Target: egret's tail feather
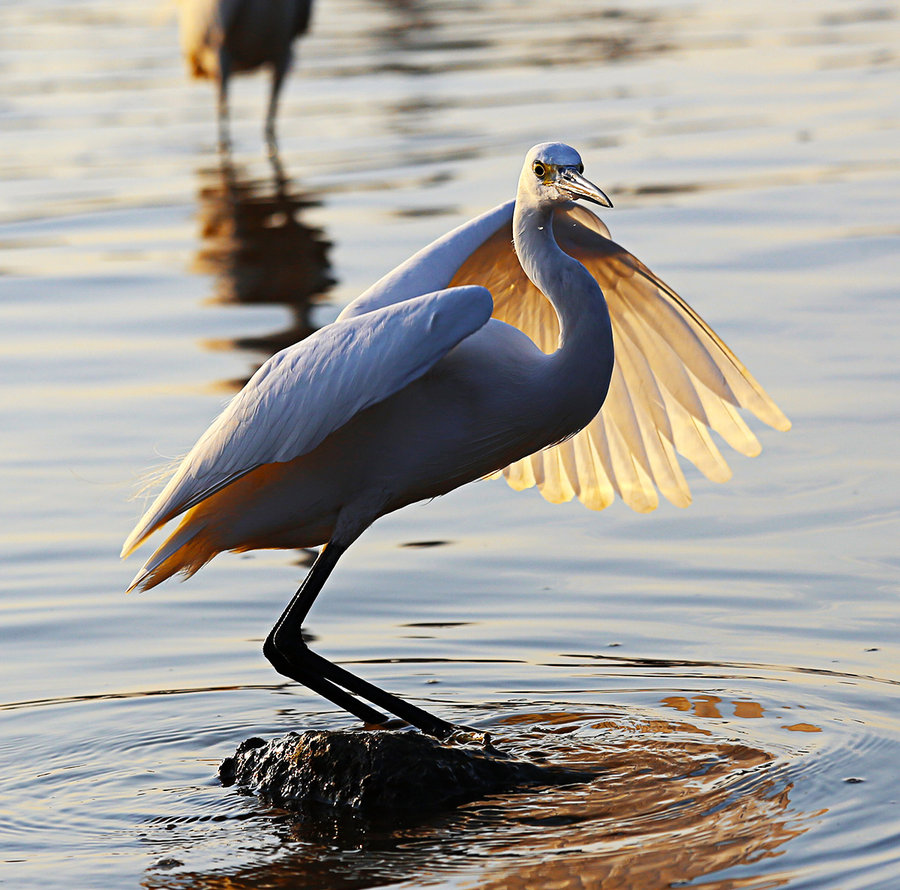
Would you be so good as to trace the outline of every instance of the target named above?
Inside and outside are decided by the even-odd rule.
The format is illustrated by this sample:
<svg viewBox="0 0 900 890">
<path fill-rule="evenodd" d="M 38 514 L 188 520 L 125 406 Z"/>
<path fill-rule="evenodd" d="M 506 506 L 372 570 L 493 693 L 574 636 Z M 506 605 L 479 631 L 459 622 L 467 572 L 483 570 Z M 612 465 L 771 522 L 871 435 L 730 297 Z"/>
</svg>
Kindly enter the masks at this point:
<svg viewBox="0 0 900 890">
<path fill-rule="evenodd" d="M 182 524 L 153 554 L 139 571 L 127 589 L 127 592 L 150 589 L 177 573 L 183 573 L 185 577 L 190 577 L 215 556 L 218 551 L 212 544 L 204 529 L 195 527 L 187 528 Z"/>
<path fill-rule="evenodd" d="M 172 477 L 183 460 L 183 456 L 169 460 L 158 466 L 150 469 L 140 477 L 132 498 L 149 498 L 152 490 L 163 488 L 165 483 Z M 146 510 L 124 543 L 120 555 L 123 559 L 130 555 L 154 531 L 165 522 L 157 515 L 153 515 L 153 508 Z M 154 496 L 153 507 L 160 498 Z M 155 521 L 148 522 L 148 517 Z"/>
</svg>

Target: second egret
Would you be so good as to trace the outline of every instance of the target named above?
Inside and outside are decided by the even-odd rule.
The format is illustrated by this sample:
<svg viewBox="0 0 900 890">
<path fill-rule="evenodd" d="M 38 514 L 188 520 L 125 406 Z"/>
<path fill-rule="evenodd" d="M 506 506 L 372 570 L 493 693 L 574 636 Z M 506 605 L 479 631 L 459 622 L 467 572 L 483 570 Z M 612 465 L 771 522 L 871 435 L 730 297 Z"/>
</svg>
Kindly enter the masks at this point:
<svg viewBox="0 0 900 890">
<path fill-rule="evenodd" d="M 179 0 L 180 35 L 183 52 L 192 76 L 215 80 L 218 90 L 219 149 L 225 151 L 230 146 L 228 115 L 228 81 L 233 73 L 251 71 L 266 65 L 272 66 L 272 80 L 265 127 L 266 144 L 271 157 L 278 155 L 275 124 L 279 94 L 292 60 L 292 42 L 308 30 L 313 0 Z"/>
</svg>

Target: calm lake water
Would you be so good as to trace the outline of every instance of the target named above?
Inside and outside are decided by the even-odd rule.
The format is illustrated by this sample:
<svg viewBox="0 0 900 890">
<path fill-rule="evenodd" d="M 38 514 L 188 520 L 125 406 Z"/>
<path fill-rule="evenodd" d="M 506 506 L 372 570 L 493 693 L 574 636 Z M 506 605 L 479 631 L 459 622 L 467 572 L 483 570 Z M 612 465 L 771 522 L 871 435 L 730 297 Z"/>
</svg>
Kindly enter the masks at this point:
<svg viewBox="0 0 900 890">
<path fill-rule="evenodd" d="M 0 884 L 14 888 L 515 887 L 894 888 L 900 885 L 900 607 L 898 593 L 900 390 L 900 2 L 659 1 L 617 5 L 601 0 L 393 0 L 321 0 L 284 95 L 280 131 L 289 191 L 277 198 L 261 146 L 264 76 L 234 83 L 235 182 L 226 183 L 217 164 L 212 89 L 185 81 L 171 9 L 135 0 L 8 0 L 0 5 L 0 478 L 4 508 L 0 524 Z M 347 555 L 307 622 L 321 652 L 447 718 L 489 730 L 508 749 L 604 770 L 593 784 L 491 799 L 395 832 L 305 827 L 216 781 L 216 766 L 244 737 L 355 723 L 301 687 L 282 683 L 261 654 L 261 642 L 302 576 L 305 555 L 284 551 L 220 557 L 189 582 L 123 596 L 139 561 L 116 558 L 144 500 L 130 500 L 146 470 L 184 451 L 267 354 L 329 319 L 373 280 L 435 236 L 513 195 L 523 152 L 547 138 L 572 142 L 617 207 L 604 217 L 617 238 L 688 299 L 744 361 L 795 423 L 787 435 L 753 424 L 765 451 L 753 461 L 733 454 L 734 479 L 719 486 L 690 471 L 694 505 L 638 516 L 619 503 L 600 514 L 486 481 L 380 521 Z"/>
</svg>

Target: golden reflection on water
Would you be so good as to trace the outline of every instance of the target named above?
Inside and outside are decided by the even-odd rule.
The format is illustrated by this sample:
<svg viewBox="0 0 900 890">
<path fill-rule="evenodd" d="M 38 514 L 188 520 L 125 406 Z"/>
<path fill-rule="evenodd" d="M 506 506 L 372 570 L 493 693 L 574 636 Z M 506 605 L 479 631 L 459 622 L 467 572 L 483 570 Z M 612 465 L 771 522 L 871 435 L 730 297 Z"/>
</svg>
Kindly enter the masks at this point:
<svg viewBox="0 0 900 890">
<path fill-rule="evenodd" d="M 684 712 L 692 712 L 701 718 L 710 719 L 720 719 L 725 716 L 719 707 L 723 701 L 720 697 L 708 694 L 697 694 L 690 700 L 683 696 L 668 696 L 662 699 L 662 705 Z M 733 707 L 733 715 L 738 718 L 749 719 L 758 719 L 764 716 L 765 710 L 761 704 L 748 700 L 736 700 L 726 703 Z M 821 728 L 809 723 L 799 722 L 794 724 L 782 726 L 785 730 L 803 732 L 822 732 Z"/>
<path fill-rule="evenodd" d="M 331 245 L 320 228 L 303 223 L 302 211 L 319 205 L 316 196 L 298 190 L 278 169 L 271 180 L 253 180 L 229 163 L 217 168 L 200 171 L 197 195 L 200 243 L 192 265 L 192 272 L 212 276 L 214 283 L 210 302 L 222 304 L 283 305 L 290 311 L 291 323 L 284 329 L 261 335 L 205 341 L 206 348 L 247 350 L 261 353 L 264 358 L 308 336 L 316 328 L 310 316 L 312 308 L 323 299 L 334 283 L 328 256 Z M 227 389 L 239 389 L 246 380 L 223 382 Z"/>
<path fill-rule="evenodd" d="M 567 825 L 565 833 L 545 833 L 530 842 L 545 854 L 541 861 L 506 871 L 494 881 L 489 877 L 479 885 L 486 888 L 552 887 L 557 888 L 661 888 L 698 879 L 721 870 L 775 855 L 784 843 L 803 832 L 796 813 L 787 813 L 792 782 L 779 781 L 771 754 L 746 745 L 697 738 L 710 732 L 689 723 L 654 720 L 628 726 L 629 737 L 621 739 L 600 758 L 606 775 L 560 806 L 552 806 L 554 822 Z M 716 696 L 698 696 L 692 709 L 699 716 L 716 716 Z M 724 889 L 746 886 L 741 878 L 694 885 Z M 592 724 L 602 734 L 620 733 L 624 727 L 613 721 Z M 788 881 L 774 876 L 764 886 L 780 886 Z M 573 717 L 564 713 L 557 718 L 565 726 Z M 745 787 L 746 776 L 757 776 L 751 787 Z"/>
<path fill-rule="evenodd" d="M 709 731 L 687 722 L 650 719 L 635 722 L 615 716 L 552 711 L 516 714 L 495 727 L 502 747 L 527 757 L 599 772 L 599 778 L 587 783 L 495 796 L 419 825 L 377 830 L 359 826 L 284 821 L 284 814 L 272 811 L 268 819 L 283 821 L 283 843 L 276 861 L 231 873 L 164 870 L 165 860 L 147 873 L 144 887 L 207 889 L 316 886 L 332 888 L 359 887 L 414 879 L 426 885 L 483 862 L 478 882 L 459 885 L 489 888 L 587 888 L 651 890 L 700 879 L 724 869 L 775 856 L 784 843 L 806 831 L 807 819 L 789 806 L 793 783 L 783 776 L 774 755 L 749 745 L 714 738 Z M 749 886 L 745 877 L 695 884 L 727 890 Z M 773 875 L 761 884 L 758 874 L 750 883 L 756 888 L 782 886 L 788 879 Z"/>
</svg>

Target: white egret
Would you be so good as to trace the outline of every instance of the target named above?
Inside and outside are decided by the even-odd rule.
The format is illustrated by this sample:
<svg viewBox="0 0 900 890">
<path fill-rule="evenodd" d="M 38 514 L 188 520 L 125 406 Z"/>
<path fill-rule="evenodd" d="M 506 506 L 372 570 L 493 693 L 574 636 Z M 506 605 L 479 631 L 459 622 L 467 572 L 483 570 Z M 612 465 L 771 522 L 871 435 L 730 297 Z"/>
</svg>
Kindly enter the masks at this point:
<svg viewBox="0 0 900 890">
<path fill-rule="evenodd" d="M 674 504 L 687 505 L 690 494 L 675 453 L 679 450 L 714 480 L 727 478 L 728 469 L 707 429 L 716 429 L 735 449 L 754 455 L 760 446 L 736 409 L 744 406 L 778 430 L 791 424 L 726 346 L 689 306 L 610 237 L 604 225 L 575 199 L 611 206 L 603 192 L 583 177 L 579 153 L 564 144 L 546 142 L 528 151 L 515 199 L 473 219 L 419 252 L 349 305 L 335 322 L 269 359 L 197 442 L 126 541 L 125 556 L 161 525 L 186 512 L 180 524 L 145 564 L 128 589 L 152 587 L 178 571 L 190 575 L 221 551 L 325 546 L 263 646 L 277 671 L 315 690 L 368 723 L 387 719 L 362 699 L 438 737 L 450 733 L 451 725 L 355 676 L 310 651 L 301 638 L 301 624 L 341 554 L 376 518 L 502 470 L 516 489 L 536 485 L 550 502 L 577 498 L 599 510 L 618 493 L 637 511 L 655 507 L 657 486 Z"/>
<path fill-rule="evenodd" d="M 216 81 L 218 89 L 219 148 L 226 151 L 229 145 L 227 92 L 229 79 L 232 73 L 251 71 L 267 64 L 272 67 L 272 81 L 265 126 L 265 136 L 269 154 L 274 157 L 277 153 L 275 122 L 279 92 L 292 60 L 292 41 L 307 31 L 313 0 L 179 0 L 179 19 L 182 50 L 192 76 Z"/>
</svg>

